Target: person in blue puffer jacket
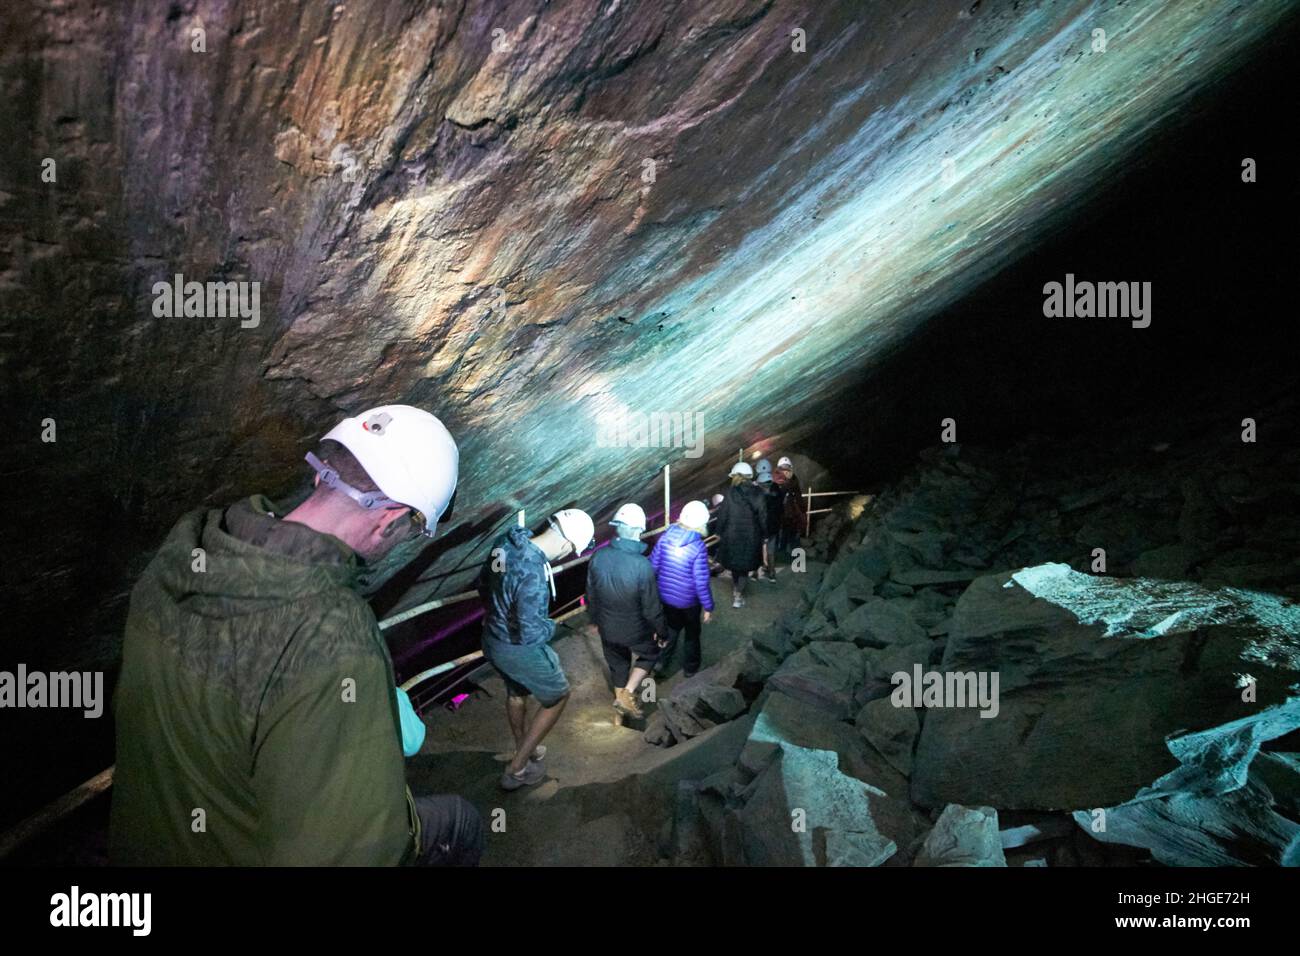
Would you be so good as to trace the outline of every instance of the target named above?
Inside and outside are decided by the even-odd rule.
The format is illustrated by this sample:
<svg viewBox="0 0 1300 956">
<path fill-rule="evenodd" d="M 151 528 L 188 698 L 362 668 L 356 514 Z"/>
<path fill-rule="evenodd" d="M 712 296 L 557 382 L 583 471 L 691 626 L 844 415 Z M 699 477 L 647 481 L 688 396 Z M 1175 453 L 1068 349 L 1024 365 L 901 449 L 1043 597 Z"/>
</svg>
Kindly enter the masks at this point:
<svg viewBox="0 0 1300 956">
<path fill-rule="evenodd" d="M 667 644 L 661 652 L 655 673 L 663 674 L 675 650 L 678 639 L 685 631 L 683 672 L 688 677 L 696 673 L 701 665 L 701 624 L 710 622 L 714 605 L 711 592 L 709 561 L 703 535 L 710 517 L 707 506 L 702 501 L 690 501 L 682 508 L 677 522 L 666 530 L 657 543 L 650 558 L 656 574 L 667 630 Z"/>
</svg>

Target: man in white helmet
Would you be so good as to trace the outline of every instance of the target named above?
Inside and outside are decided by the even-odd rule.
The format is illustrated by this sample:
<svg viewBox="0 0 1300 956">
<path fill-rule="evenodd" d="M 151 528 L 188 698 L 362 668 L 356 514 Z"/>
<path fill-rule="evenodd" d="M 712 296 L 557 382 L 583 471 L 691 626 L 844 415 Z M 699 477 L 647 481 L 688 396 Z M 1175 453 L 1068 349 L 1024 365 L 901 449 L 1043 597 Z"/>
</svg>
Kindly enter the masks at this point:
<svg viewBox="0 0 1300 956">
<path fill-rule="evenodd" d="M 133 590 L 115 705 L 117 757 L 110 830 L 110 856 L 114 863 L 140 865 L 312 865 L 475 864 L 482 852 L 485 829 L 475 808 L 457 796 L 413 798 L 405 784 L 402 733 L 391 658 L 372 612 L 356 587 L 360 563 L 379 559 L 404 540 L 431 533 L 454 495 L 459 465 L 455 441 L 435 416 L 417 408 L 392 404 L 340 422 L 307 458 L 316 473 L 314 489 L 299 506 L 281 517 L 267 498 L 254 495 L 227 508 L 193 511 L 178 522 Z"/>
<path fill-rule="evenodd" d="M 549 645 L 556 628 L 548 613 L 554 590 L 550 563 L 567 556 L 581 554 L 593 541 L 595 527 L 587 514 L 577 509 L 565 509 L 550 517 L 546 531 L 532 537 L 525 528 L 514 526 L 495 540 L 478 579 L 485 606 L 482 647 L 484 656 L 495 667 L 505 681 L 507 719 L 516 748 L 499 781 L 504 790 L 514 790 L 544 781 L 546 747 L 541 744 L 557 722 L 571 693 L 558 656 Z M 529 721 L 526 700 L 535 696 L 540 706 Z"/>
<path fill-rule="evenodd" d="M 668 631 L 653 566 L 645 555 L 648 546 L 640 540 L 647 524 L 643 509 L 634 502 L 619 507 L 611 522 L 616 532 L 615 541 L 594 555 L 588 568 L 586 592 L 588 612 L 599 632 L 604 656 L 611 675 L 614 693 L 613 707 L 618 714 L 638 718 L 644 716 L 635 698 L 635 691 L 655 664 L 667 641 Z"/>
</svg>

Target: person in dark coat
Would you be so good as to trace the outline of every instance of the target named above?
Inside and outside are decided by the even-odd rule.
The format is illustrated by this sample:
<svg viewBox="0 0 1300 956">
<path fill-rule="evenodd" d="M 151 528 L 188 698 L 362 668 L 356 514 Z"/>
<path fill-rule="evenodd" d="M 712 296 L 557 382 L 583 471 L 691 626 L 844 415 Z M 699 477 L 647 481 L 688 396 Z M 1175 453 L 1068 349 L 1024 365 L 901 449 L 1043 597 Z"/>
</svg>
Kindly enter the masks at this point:
<svg viewBox="0 0 1300 956">
<path fill-rule="evenodd" d="M 753 482 L 754 471 L 746 462 L 738 462 L 730 471 L 731 485 L 719 510 L 717 527 L 720 538 L 717 554 L 720 564 L 731 573 L 733 581 L 733 609 L 745 606 L 744 591 L 749 575 L 762 564 L 762 544 L 766 518 L 766 508 L 761 490 Z"/>
<path fill-rule="evenodd" d="M 774 481 L 784 494 L 782 520 L 779 535 L 778 547 L 783 552 L 788 552 L 799 546 L 801 537 L 805 529 L 806 517 L 806 507 L 800 482 L 795 472 L 790 458 L 783 456 L 778 461 Z"/>
<path fill-rule="evenodd" d="M 655 669 L 660 675 L 665 671 L 680 636 L 685 632 L 683 671 L 688 678 L 700 669 L 702 655 L 700 642 L 701 624 L 710 622 L 714 605 L 710 585 L 709 557 L 703 536 L 711 515 L 702 501 L 690 501 L 682 509 L 678 521 L 667 529 L 653 549 L 650 560 L 655 570 L 667 628 L 667 643 L 660 655 Z"/>
<path fill-rule="evenodd" d="M 640 540 L 646 523 L 643 510 L 635 504 L 624 504 L 611 523 L 618 534 L 610 546 L 598 550 L 589 563 L 586 592 L 586 606 L 598 629 L 606 662 L 609 666 L 614 688 L 614 709 L 620 716 L 643 717 L 633 692 L 654 665 L 665 642 L 668 631 L 653 566 L 645 556 L 647 545 Z"/>
<path fill-rule="evenodd" d="M 756 468 L 756 484 L 763 493 L 763 499 L 765 507 L 765 522 L 763 536 L 763 563 L 759 569 L 757 578 L 775 584 L 776 570 L 776 556 L 779 534 L 783 517 L 784 490 L 775 484 L 771 465 L 767 458 L 758 462 Z"/>
</svg>

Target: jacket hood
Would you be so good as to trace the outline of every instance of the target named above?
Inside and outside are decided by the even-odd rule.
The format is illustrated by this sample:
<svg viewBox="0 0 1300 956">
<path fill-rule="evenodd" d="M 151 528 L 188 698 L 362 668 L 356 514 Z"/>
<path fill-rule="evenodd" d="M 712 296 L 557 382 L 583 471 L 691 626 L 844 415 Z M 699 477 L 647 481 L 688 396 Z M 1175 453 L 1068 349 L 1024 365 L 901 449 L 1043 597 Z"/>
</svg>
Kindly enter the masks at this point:
<svg viewBox="0 0 1300 956">
<path fill-rule="evenodd" d="M 665 532 L 662 539 L 672 544 L 679 545 L 686 544 L 693 538 L 697 538 L 702 540 L 702 535 L 696 530 L 687 527 L 678 523 L 673 523 Z"/>
<path fill-rule="evenodd" d="M 642 541 L 638 541 L 626 538 L 616 538 L 610 543 L 612 548 L 630 553 L 641 555 L 645 554 L 648 547 L 646 543 Z"/>
<path fill-rule="evenodd" d="M 532 543 L 531 535 L 527 529 L 516 525 L 510 528 L 497 543 L 496 547 L 501 547 L 506 553 L 508 562 L 512 559 L 528 563 L 544 564 L 548 563 L 546 556 L 541 549 Z"/>
<path fill-rule="evenodd" d="M 286 522 L 274 515 L 272 503 L 263 496 L 253 496 L 224 509 L 197 510 L 184 516 L 169 534 L 152 566 L 163 591 L 182 612 L 206 617 L 225 618 L 258 613 L 342 587 L 356 587 L 359 563 L 356 553 L 339 539 L 294 522 Z"/>
</svg>

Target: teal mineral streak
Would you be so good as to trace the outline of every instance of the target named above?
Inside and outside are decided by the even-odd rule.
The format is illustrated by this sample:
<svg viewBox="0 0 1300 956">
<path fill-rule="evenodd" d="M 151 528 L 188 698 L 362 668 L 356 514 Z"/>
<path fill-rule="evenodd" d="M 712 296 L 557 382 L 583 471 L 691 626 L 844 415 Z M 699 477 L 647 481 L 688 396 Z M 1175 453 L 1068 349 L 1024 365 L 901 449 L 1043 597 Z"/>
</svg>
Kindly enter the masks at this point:
<svg viewBox="0 0 1300 956">
<path fill-rule="evenodd" d="M 1218 625 L 1244 624 L 1260 635 L 1245 651 L 1246 658 L 1261 663 L 1276 663 L 1293 668 L 1300 665 L 1300 606 L 1270 593 L 1227 587 L 1212 590 L 1195 583 L 1144 578 L 1122 579 L 1094 576 L 1072 570 L 1067 564 L 1049 563 L 1015 572 L 1006 586 L 1017 584 L 1033 595 L 1072 612 L 1084 625 L 1101 624 L 1107 627 L 1103 636 L 1148 639 Z"/>
<path fill-rule="evenodd" d="M 1218 77 L 1280 20 L 1290 4 L 1170 1 L 1120 5 L 1077 4 L 1078 14 L 1056 27 L 1059 7 L 1049 3 L 1018 13 L 1005 34 L 958 74 L 917 72 L 907 96 L 871 114 L 855 133 L 826 155 L 816 155 L 817 130 L 828 128 L 858 100 L 880 90 L 903 60 L 829 103 L 824 120 L 772 164 L 772 173 L 789 162 L 807 165 L 806 184 L 771 221 L 754 230 L 712 269 L 670 292 L 638 319 L 636 347 L 619 351 L 618 367 L 594 367 L 592 387 L 577 398 L 589 419 L 612 407 L 706 409 L 715 451 L 743 443 L 744 427 L 766 418 L 770 391 L 780 389 L 787 409 L 835 389 L 834 381 L 870 365 L 874 357 L 929 316 L 958 299 L 1031 244 L 1058 216 L 1123 168 L 1152 128 L 1187 107 L 1201 85 Z M 656 335 L 653 315 L 667 314 L 671 335 Z M 664 455 L 647 451 L 641 474 L 652 472 Z M 1094 28 L 1106 30 L 1106 51 L 1092 50 Z M 665 282 L 673 281 L 671 262 L 657 261 Z M 767 420 L 772 429 L 794 422 Z M 771 187 L 760 178 L 752 192 Z"/>
</svg>

